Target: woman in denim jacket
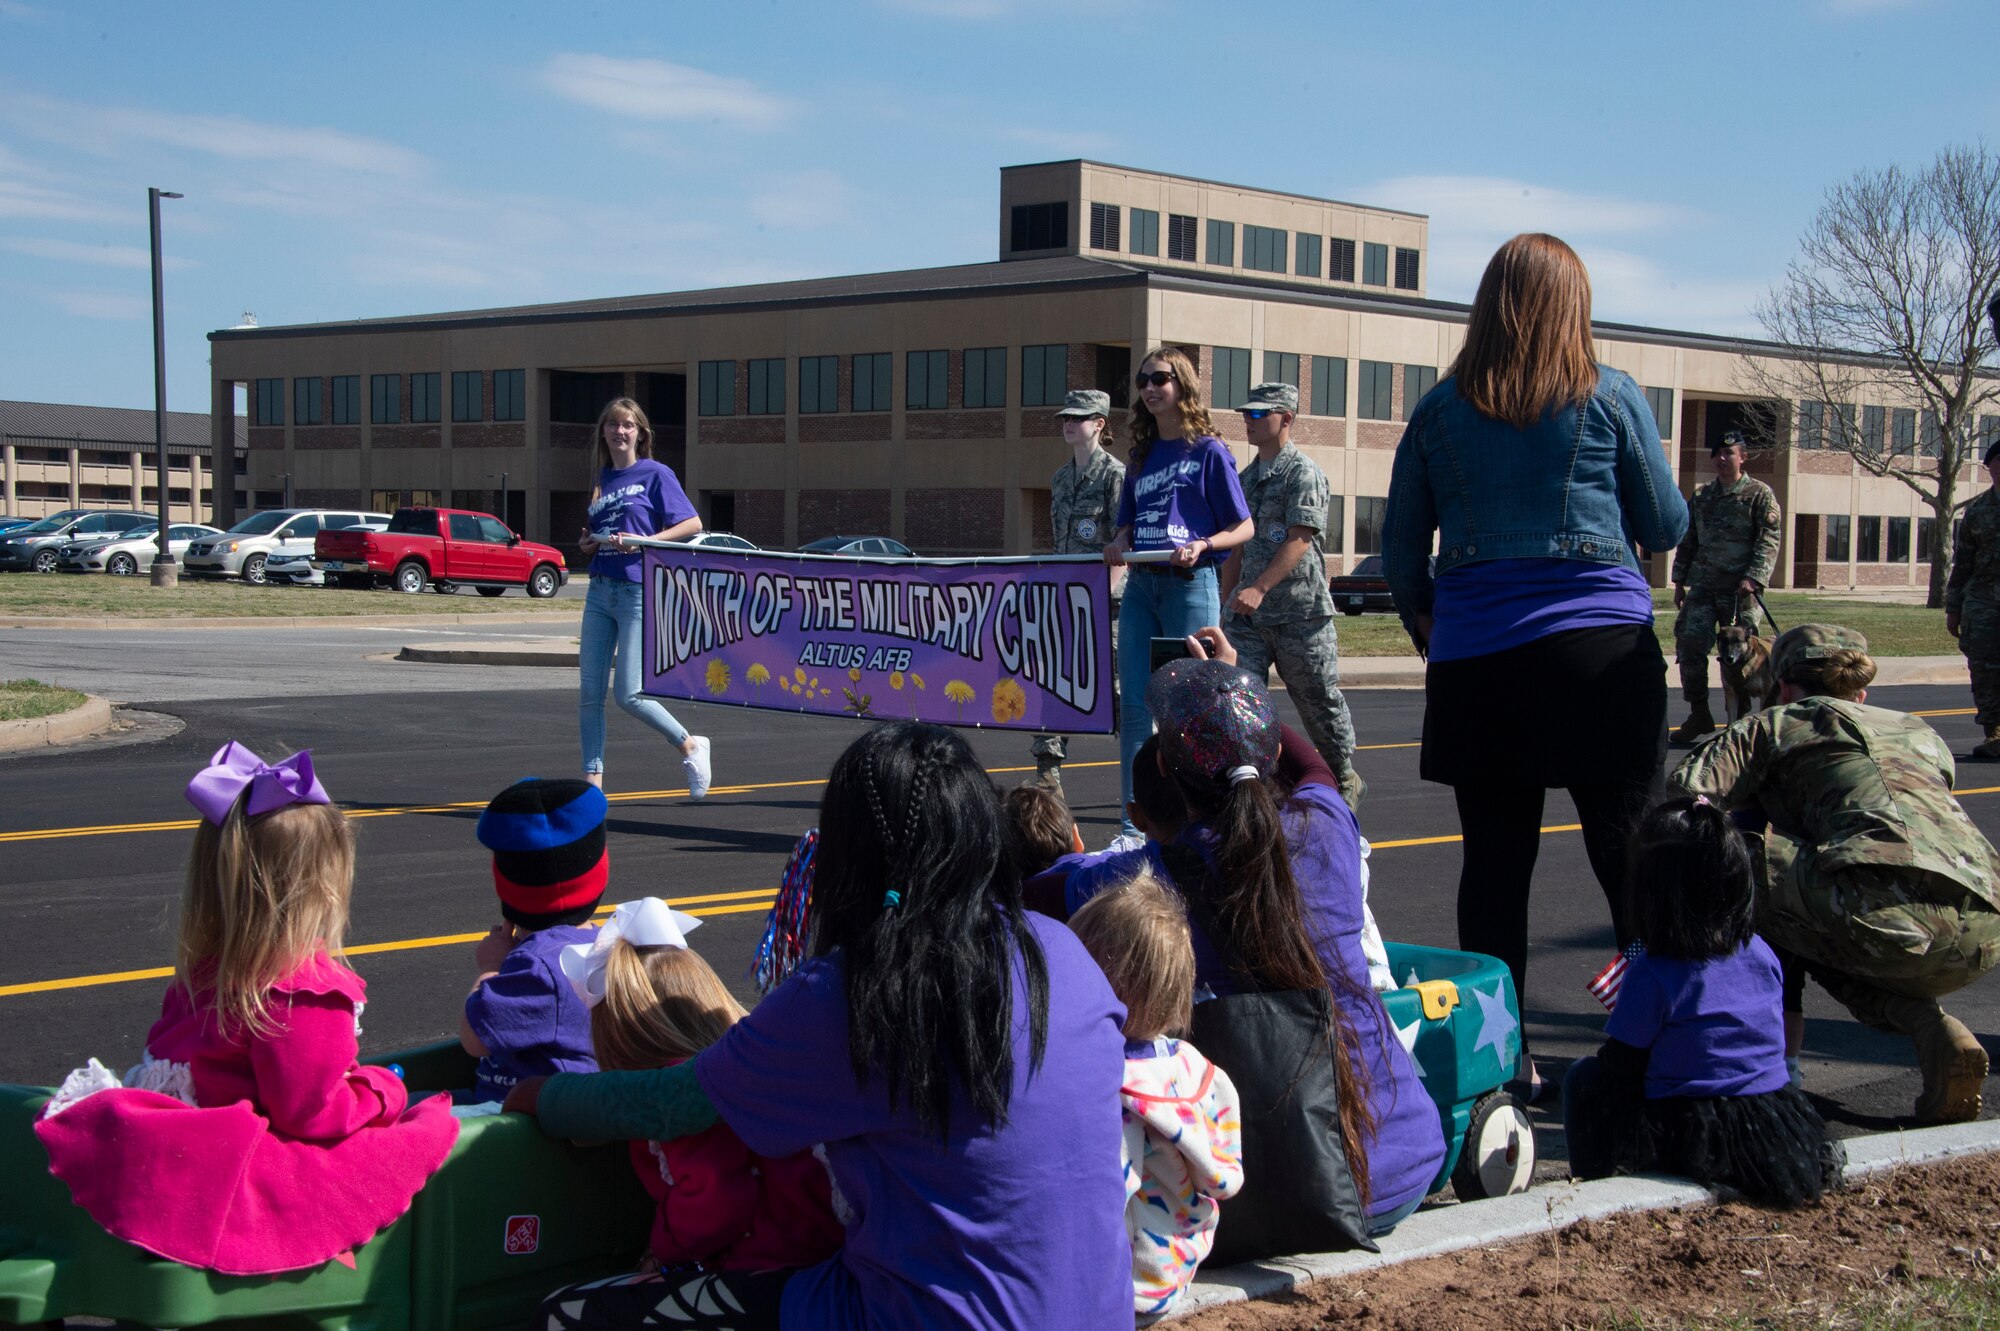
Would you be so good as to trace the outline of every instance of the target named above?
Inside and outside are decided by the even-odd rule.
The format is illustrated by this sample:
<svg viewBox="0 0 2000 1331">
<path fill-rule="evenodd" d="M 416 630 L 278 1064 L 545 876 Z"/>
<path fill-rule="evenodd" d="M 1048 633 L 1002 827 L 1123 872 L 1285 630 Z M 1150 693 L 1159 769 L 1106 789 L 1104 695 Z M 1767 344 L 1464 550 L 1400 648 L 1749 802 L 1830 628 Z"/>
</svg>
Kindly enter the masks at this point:
<svg viewBox="0 0 2000 1331">
<path fill-rule="evenodd" d="M 1594 363 L 1588 275 L 1575 253 L 1556 237 L 1527 233 L 1505 243 L 1486 268 L 1469 319 L 1465 345 L 1447 376 L 1415 406 L 1395 457 L 1383 539 L 1385 572 L 1404 624 L 1428 661 L 1421 776 L 1454 788 L 1464 839 L 1458 911 L 1459 945 L 1506 961 L 1524 1009 L 1528 900 L 1546 788 L 1566 788 L 1578 809 L 1591 866 L 1606 896 L 1620 948 L 1630 941 L 1623 905 L 1624 850 L 1638 817 L 1659 787 L 1666 744 L 1665 662 L 1652 630 L 1652 598 L 1635 551 L 1671 549 L 1685 534 L 1689 514 L 1646 400 L 1629 375 Z M 1532 1099 L 1542 1086 L 1524 1052 L 1522 1074 Z"/>
</svg>

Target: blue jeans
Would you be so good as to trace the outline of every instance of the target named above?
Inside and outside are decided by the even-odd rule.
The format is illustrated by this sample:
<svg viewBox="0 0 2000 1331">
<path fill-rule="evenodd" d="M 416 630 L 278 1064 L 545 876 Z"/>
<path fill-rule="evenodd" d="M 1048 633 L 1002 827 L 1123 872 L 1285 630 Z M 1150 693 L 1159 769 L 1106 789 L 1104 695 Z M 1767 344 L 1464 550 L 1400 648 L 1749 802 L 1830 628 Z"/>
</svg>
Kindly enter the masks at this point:
<svg viewBox="0 0 2000 1331">
<path fill-rule="evenodd" d="M 604 696 L 608 682 L 620 708 L 679 746 L 689 738 L 689 732 L 659 703 L 641 693 L 643 653 L 642 630 L 643 583 L 594 577 L 590 579 L 581 627 L 579 720 L 584 773 L 602 773 L 605 738 Z"/>
<path fill-rule="evenodd" d="M 1130 804 L 1133 792 L 1132 765 L 1137 751 L 1153 731 L 1153 720 L 1145 704 L 1146 686 L 1150 678 L 1151 638 L 1158 637 L 1182 638 L 1202 627 L 1218 625 L 1221 614 L 1216 569 L 1211 563 L 1195 570 L 1192 580 L 1180 579 L 1158 565 L 1132 565 L 1125 582 L 1119 617 L 1120 748 L 1123 804 Z M 1136 834 L 1137 830 L 1121 807 L 1122 834 Z"/>
</svg>

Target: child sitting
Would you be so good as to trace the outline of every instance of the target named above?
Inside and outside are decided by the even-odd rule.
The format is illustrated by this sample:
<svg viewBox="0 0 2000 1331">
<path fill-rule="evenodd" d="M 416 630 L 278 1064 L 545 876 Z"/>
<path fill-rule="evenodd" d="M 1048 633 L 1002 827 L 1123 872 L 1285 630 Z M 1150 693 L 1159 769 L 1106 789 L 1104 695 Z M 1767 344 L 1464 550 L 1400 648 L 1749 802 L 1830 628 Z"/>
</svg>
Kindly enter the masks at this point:
<svg viewBox="0 0 2000 1331">
<path fill-rule="evenodd" d="M 600 789 L 583 780 L 528 778 L 509 787 L 493 798 L 477 822 L 476 837 L 493 852 L 492 873 L 503 919 L 478 945 L 475 958 L 480 972 L 464 1004 L 460 1027 L 461 1046 L 480 1060 L 469 1103 L 499 1102 L 522 1076 L 597 1070 L 591 1051 L 589 1010 L 559 972 L 559 957 L 565 946 L 589 945 L 594 935 L 579 926 L 592 917 L 608 883 L 608 853 L 604 821 L 608 802 Z"/>
<path fill-rule="evenodd" d="M 671 1278 L 675 1268 L 762 1272 L 809 1266 L 838 1250 L 845 1234 L 835 1215 L 828 1170 L 810 1151 L 774 1160 L 753 1154 L 724 1122 L 704 1131 L 668 1141 L 633 1141 L 630 1150 L 641 1181 L 658 1205 L 647 1257 L 638 1275 L 592 1286 L 585 1306 L 574 1314 L 578 1327 L 641 1325 L 679 1283 Z M 680 1064 L 715 1042 L 745 1013 L 704 959 L 687 946 L 684 935 L 702 923 L 651 897 L 619 906 L 591 943 L 565 947 L 560 964 L 577 997 L 589 1004 L 589 1025 L 599 1067 L 617 1071 L 660 1069 Z"/>
<path fill-rule="evenodd" d="M 1180 898 L 1149 873 L 1090 899 L 1069 922 L 1126 1007 L 1126 1075 L 1121 1089 L 1126 1218 L 1133 1256 L 1134 1309 L 1143 1322 L 1162 1316 L 1174 1309 L 1213 1243 L 1220 1202 L 1243 1186 L 1241 1124 L 1237 1093 L 1228 1076 L 1186 1042 L 1168 1038 L 1185 1029 L 1190 1017 L 1196 963 Z"/>
<path fill-rule="evenodd" d="M 1047 786 L 1031 782 L 1012 788 L 1002 799 L 1009 828 L 1011 848 L 1024 880 L 1052 870 L 1068 869 L 1102 856 L 1093 857 L 1084 851 L 1082 838 L 1072 814 L 1062 796 Z"/>
<path fill-rule="evenodd" d="M 386 1068 L 357 1066 L 358 1024 L 367 986 L 340 958 L 353 882 L 354 844 L 350 825 L 316 778 L 308 752 L 271 765 L 231 742 L 188 785 L 187 796 L 201 814 L 188 866 L 177 933 L 176 974 L 146 1041 L 145 1060 L 120 1082 L 95 1062 L 70 1076 L 35 1126 L 52 1166 L 79 1205 L 118 1238 L 176 1262 L 234 1275 L 259 1275 L 310 1268 L 342 1258 L 400 1217 L 452 1147 L 458 1129 L 442 1096 L 411 1105 L 399 1076 Z"/>
<path fill-rule="evenodd" d="M 1789 1081 L 1783 1051 L 1782 976 L 1776 956 L 1753 931 L 1754 872 L 1750 849 L 1725 812 L 1704 797 L 1676 797 L 1652 809 L 1634 835 L 1629 873 L 1629 912 L 1645 948 L 1627 964 L 1599 1055 L 1577 1060 L 1563 1082 L 1563 1115 L 1572 1169 L 1578 1179 L 1656 1170 L 1684 1175 L 1707 1187 L 1727 1185 L 1758 1201 L 1794 1207 L 1839 1184 L 1840 1157 L 1815 1109 Z"/>
<path fill-rule="evenodd" d="M 1976 979 L 2000 960 L 2000 856 L 1951 794 L 1955 763 L 1940 736 L 1922 719 L 1866 704 L 1866 686 L 1876 675 L 1863 635 L 1835 625 L 1803 624 L 1786 631 L 1772 645 L 1772 670 L 1781 687 L 1778 706 L 1745 718 L 1703 743 L 1674 771 L 1672 783 L 1770 827 L 1762 842 L 1756 927 L 1787 963 L 1787 1053 L 1796 1054 L 1804 1031 L 1799 999 L 1807 972 L 1863 1023 L 1911 1040 L 1923 1078 L 1913 1114 L 1923 1124 L 1968 1121 L 1978 1117 L 1989 1060 L 1979 1040 L 1937 1001 Z"/>
</svg>

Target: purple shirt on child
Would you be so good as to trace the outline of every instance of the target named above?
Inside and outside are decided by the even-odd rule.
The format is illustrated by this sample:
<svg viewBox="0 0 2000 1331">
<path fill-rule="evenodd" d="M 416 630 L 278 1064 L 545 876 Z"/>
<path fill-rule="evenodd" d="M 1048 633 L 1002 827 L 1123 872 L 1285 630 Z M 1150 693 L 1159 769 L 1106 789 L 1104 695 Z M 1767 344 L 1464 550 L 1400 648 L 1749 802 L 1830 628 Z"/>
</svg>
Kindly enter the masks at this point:
<svg viewBox="0 0 2000 1331">
<path fill-rule="evenodd" d="M 1628 964 L 1605 1035 L 1651 1053 L 1645 1080 L 1646 1098 L 1741 1096 L 1773 1093 L 1788 1084 L 1783 1045 L 1782 976 L 1777 958 L 1760 936 L 1727 957 L 1695 962 L 1641 955 Z"/>
<path fill-rule="evenodd" d="M 479 1061 L 474 1097 L 476 1101 L 503 1100 L 513 1085 L 522 1077 L 598 1071 L 591 1037 L 589 1008 L 560 971 L 558 956 L 563 945 L 592 943 L 596 931 L 567 925 L 536 931 L 516 945 L 497 971 L 468 996 L 465 1006 L 466 1021 L 489 1053 Z"/>
<path fill-rule="evenodd" d="M 642 458 L 626 469 L 601 469 L 597 486 L 598 496 L 589 506 L 586 523 L 591 532 L 652 536 L 697 514 L 671 469 L 654 459 Z M 589 576 L 617 581 L 639 581 L 644 553 L 600 549 L 590 563 Z"/>
<path fill-rule="evenodd" d="M 1116 521 L 1120 528 L 1130 527 L 1132 551 L 1171 550 L 1241 523 L 1249 514 L 1232 455 L 1220 440 L 1205 435 L 1191 443 L 1179 440 L 1158 440 L 1147 451 L 1142 470 L 1128 475 L 1120 495 Z M 1203 562 L 1220 565 L 1228 552 L 1209 552 Z"/>
<path fill-rule="evenodd" d="M 783 1294 L 782 1323 L 789 1328 L 1079 1328 L 1087 1331 L 1132 1325 L 1131 1251 L 1125 1229 L 1120 1094 L 1124 1073 L 1123 1007 L 1075 936 L 1052 919 L 1027 916 L 1048 961 L 1048 1029 L 1043 1062 L 1031 1072 L 1023 971 L 1016 966 L 1012 1094 L 1004 1124 L 988 1125 L 955 1092 L 947 1140 L 920 1126 L 906 1104 L 892 1112 L 880 1077 L 859 1084 L 850 1063 L 843 958 L 840 953 L 807 962 L 693 1063 L 697 1079 L 727 1125 L 756 1153 L 777 1158 L 822 1143 L 835 1183 L 855 1213 L 841 1253 L 792 1277 Z"/>
</svg>

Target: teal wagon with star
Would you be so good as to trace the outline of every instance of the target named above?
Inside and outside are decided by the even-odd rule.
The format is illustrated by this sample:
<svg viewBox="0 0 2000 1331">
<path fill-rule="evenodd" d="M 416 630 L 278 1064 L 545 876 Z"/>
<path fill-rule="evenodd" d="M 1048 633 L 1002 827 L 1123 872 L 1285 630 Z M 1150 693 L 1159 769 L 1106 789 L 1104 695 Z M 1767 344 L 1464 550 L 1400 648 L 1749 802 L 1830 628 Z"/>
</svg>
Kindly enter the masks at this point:
<svg viewBox="0 0 2000 1331">
<path fill-rule="evenodd" d="M 1537 1154 L 1532 1127 L 1524 1108 L 1504 1087 L 1516 1069 L 1522 1047 L 1518 1004 L 1509 972 L 1498 959 L 1481 954 L 1387 942 L 1388 963 L 1400 987 L 1379 995 L 1402 1043 L 1416 1061 L 1421 1081 L 1439 1111 L 1448 1150 L 1432 1192 L 1448 1184 L 1466 1201 L 1524 1191 L 1532 1183 Z"/>
</svg>

